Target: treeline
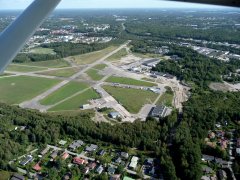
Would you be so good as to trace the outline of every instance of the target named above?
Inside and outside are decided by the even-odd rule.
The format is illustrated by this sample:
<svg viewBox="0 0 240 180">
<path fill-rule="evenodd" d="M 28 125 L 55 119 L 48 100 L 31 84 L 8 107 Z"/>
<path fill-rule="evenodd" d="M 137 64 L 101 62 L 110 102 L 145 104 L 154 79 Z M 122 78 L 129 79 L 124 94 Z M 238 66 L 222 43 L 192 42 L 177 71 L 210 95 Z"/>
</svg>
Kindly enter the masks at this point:
<svg viewBox="0 0 240 180">
<path fill-rule="evenodd" d="M 54 50 L 57 54 L 58 55 L 62 58 L 70 56 L 78 55 L 88 53 L 95 51 L 101 50 L 110 46 L 113 45 L 121 44 L 122 41 L 118 40 L 116 40 L 111 42 L 105 43 L 95 43 L 91 44 L 79 43 L 71 43 L 65 42 L 57 43 L 45 44 L 41 45 L 41 47 L 46 48 L 50 48 Z"/>
<path fill-rule="evenodd" d="M 221 26 L 221 28 L 217 27 L 212 27 L 208 29 L 200 28 L 199 29 L 187 26 L 183 22 L 179 23 L 175 18 L 176 17 L 168 17 L 170 18 L 167 23 L 166 21 L 162 19 L 146 20 L 145 19 L 141 21 L 129 21 L 125 24 L 127 33 L 132 34 L 138 36 L 143 36 L 147 35 L 150 37 L 158 37 L 167 39 L 186 38 L 191 38 L 200 40 L 215 41 L 220 42 L 239 43 L 239 37 L 238 39 L 239 34 L 238 30 L 235 30 L 231 27 L 227 28 L 228 27 Z M 193 22 L 188 22 L 191 23 Z"/>
<path fill-rule="evenodd" d="M 125 41 L 117 39 L 107 43 L 95 43 L 91 44 L 79 43 L 72 43 L 64 42 L 56 43 L 44 44 L 40 46 L 43 48 L 49 48 L 53 49 L 56 54 L 55 55 L 49 54 L 42 54 L 26 53 L 22 53 L 18 54 L 16 58 L 14 60 L 15 63 L 21 63 L 30 62 L 43 61 L 52 60 L 66 57 L 71 56 L 83 54 L 88 53 L 95 51 L 101 50 L 110 46 L 117 45 L 118 45 L 124 42 Z"/>
<path fill-rule="evenodd" d="M 170 46 L 170 51 L 167 55 L 177 55 L 182 59 L 175 61 L 171 60 L 161 61 L 153 70 L 157 71 L 171 74 L 177 76 L 178 79 L 183 80 L 187 82 L 194 82 L 197 86 L 206 88 L 210 82 L 222 82 L 222 75 L 230 74 L 231 73 L 235 73 L 238 68 L 239 70 L 240 64 L 238 60 L 232 60 L 228 62 L 223 62 L 219 60 L 207 57 L 199 54 L 195 51 L 189 48 L 176 46 Z"/>
<path fill-rule="evenodd" d="M 20 63 L 31 62 L 44 61 L 58 59 L 61 57 L 59 55 L 45 54 L 41 54 L 25 53 L 21 53 L 17 55 L 13 61 L 15 63 Z"/>
<path fill-rule="evenodd" d="M 141 150 L 146 150 L 155 152 L 156 148 L 166 143 L 167 138 L 170 125 L 165 124 L 161 124 L 155 120 L 150 119 L 146 122 L 137 121 L 134 123 L 124 123 L 113 126 L 108 123 L 96 123 L 90 120 L 94 115 L 88 112 L 84 112 L 77 116 L 65 116 L 46 114 L 39 113 L 34 111 L 26 110 L 4 104 L 0 104 L 0 123 L 1 127 L 0 132 L 1 143 L 0 150 L 0 169 L 9 169 L 8 162 L 20 155 L 25 153 L 24 150 L 28 145 L 33 144 L 40 146 L 47 144 L 57 144 L 60 139 L 68 137 L 75 139 L 82 139 L 89 142 L 96 143 L 100 141 L 122 147 L 123 146 L 133 148 L 137 148 Z M 165 165 L 165 169 L 174 168 L 170 155 L 166 154 Z M 24 131 L 14 130 L 18 126 L 25 126 L 26 128 Z M 158 156 L 165 157 L 165 154 L 159 153 Z M 165 176 L 170 178 L 170 171 Z"/>
</svg>

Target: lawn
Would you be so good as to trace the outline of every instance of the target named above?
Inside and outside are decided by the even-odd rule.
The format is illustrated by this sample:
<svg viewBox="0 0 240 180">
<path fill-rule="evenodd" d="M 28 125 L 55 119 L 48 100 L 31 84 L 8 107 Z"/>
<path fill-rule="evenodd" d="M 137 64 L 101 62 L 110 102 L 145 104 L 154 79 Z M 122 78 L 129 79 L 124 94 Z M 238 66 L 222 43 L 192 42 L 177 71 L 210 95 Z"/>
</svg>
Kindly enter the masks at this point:
<svg viewBox="0 0 240 180">
<path fill-rule="evenodd" d="M 59 60 L 53 60 L 43 61 L 33 62 L 23 63 L 23 65 L 36 66 L 42 67 L 53 68 L 69 67 L 69 63 L 67 61 L 58 59 Z"/>
<path fill-rule="evenodd" d="M 61 101 L 76 93 L 85 89 L 88 88 L 88 85 L 84 83 L 75 82 L 71 82 L 61 88 L 55 92 L 51 94 L 39 102 L 43 105 L 53 105 L 60 101 Z"/>
<path fill-rule="evenodd" d="M 54 50 L 50 48 L 46 48 L 38 47 L 39 48 L 34 48 L 30 50 L 30 53 L 39 54 L 56 54 L 56 52 L 54 52 Z"/>
<path fill-rule="evenodd" d="M 174 98 L 174 94 L 170 88 L 168 87 L 166 87 L 167 91 L 161 96 L 157 103 L 157 105 L 164 105 L 170 107 L 172 106 L 173 98 Z"/>
<path fill-rule="evenodd" d="M 99 74 L 99 71 L 95 69 L 89 69 L 86 73 L 92 80 L 97 81 L 101 80 L 104 76 Z"/>
<path fill-rule="evenodd" d="M 71 59 L 72 59 L 74 63 L 81 65 L 91 64 L 102 58 L 111 52 L 117 49 L 118 48 L 114 46 L 110 46 L 112 47 L 109 47 L 105 49 L 98 51 L 90 53 L 74 56 L 71 57 Z"/>
<path fill-rule="evenodd" d="M 86 91 L 60 104 L 48 110 L 51 111 L 59 111 L 76 110 L 80 109 L 81 106 L 85 104 L 88 104 L 90 99 L 96 99 L 100 98 L 99 94 L 93 89 L 90 89 Z"/>
<path fill-rule="evenodd" d="M 33 67 L 18 65 L 12 64 L 10 65 L 9 65 L 6 71 L 19 72 L 31 72 L 45 70 L 48 68 L 40 67 Z"/>
<path fill-rule="evenodd" d="M 152 87 L 157 85 L 154 83 L 143 81 L 137 80 L 130 78 L 120 77 L 113 76 L 109 77 L 106 81 L 106 82 L 117 83 L 128 85 L 143 86 Z"/>
<path fill-rule="evenodd" d="M 1 170 L 0 173 L 0 179 L 5 180 L 11 179 L 10 178 L 12 173 L 9 173 L 11 172 Z"/>
<path fill-rule="evenodd" d="M 137 89 L 123 88 L 108 86 L 103 86 L 104 89 L 110 94 L 120 103 L 131 113 L 135 113 L 134 114 L 138 113 L 145 104 L 148 104 L 153 102 L 154 101 L 155 101 L 158 96 L 159 95 L 152 92 Z"/>
<path fill-rule="evenodd" d="M 53 70 L 40 73 L 39 74 L 52 76 L 63 77 L 70 77 L 78 72 L 80 70 L 77 68 L 66 68 L 68 69 Z"/>
<path fill-rule="evenodd" d="M 5 103 L 12 104 L 18 104 L 24 101 L 29 100 L 44 92 L 61 81 L 57 80 L 43 78 L 33 77 L 22 76 L 18 76 L 16 77 L 11 77 L 1 78 L 0 81 L 0 101 Z"/>
<path fill-rule="evenodd" d="M 99 64 L 95 66 L 94 65 L 93 69 L 102 70 L 108 66 L 105 64 Z"/>
<path fill-rule="evenodd" d="M 119 60 L 123 57 L 127 56 L 128 54 L 127 50 L 125 49 L 127 48 L 124 48 L 122 49 L 113 55 L 108 58 L 107 57 L 107 61 L 115 61 Z"/>
</svg>

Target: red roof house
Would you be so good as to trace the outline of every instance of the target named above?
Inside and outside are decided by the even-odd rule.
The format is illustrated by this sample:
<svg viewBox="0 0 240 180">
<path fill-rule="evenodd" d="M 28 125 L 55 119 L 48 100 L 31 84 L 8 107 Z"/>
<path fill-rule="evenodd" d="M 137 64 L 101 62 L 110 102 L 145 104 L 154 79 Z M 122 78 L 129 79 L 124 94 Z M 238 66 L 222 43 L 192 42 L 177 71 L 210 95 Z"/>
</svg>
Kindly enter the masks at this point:
<svg viewBox="0 0 240 180">
<path fill-rule="evenodd" d="M 36 171 L 41 171 L 42 168 L 40 167 L 40 163 L 37 163 L 34 167 L 33 165 L 33 169 Z"/>
<path fill-rule="evenodd" d="M 80 165 L 82 165 L 86 163 L 86 160 L 83 159 L 79 157 L 75 157 L 73 160 L 73 163 Z"/>
<path fill-rule="evenodd" d="M 62 159 L 65 160 L 69 157 L 69 154 L 66 152 L 64 152 L 62 156 Z"/>
</svg>

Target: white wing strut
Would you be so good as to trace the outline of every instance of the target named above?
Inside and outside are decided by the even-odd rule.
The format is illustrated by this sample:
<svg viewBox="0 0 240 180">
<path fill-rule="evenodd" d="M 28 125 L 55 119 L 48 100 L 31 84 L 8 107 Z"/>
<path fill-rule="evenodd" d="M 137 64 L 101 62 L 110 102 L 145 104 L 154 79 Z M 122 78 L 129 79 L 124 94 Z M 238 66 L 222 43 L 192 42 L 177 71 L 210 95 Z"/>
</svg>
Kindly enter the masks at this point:
<svg viewBox="0 0 240 180">
<path fill-rule="evenodd" d="M 9 65 L 25 44 L 35 32 L 38 27 L 42 24 L 44 20 L 55 8 L 59 3 L 62 0 L 35 0 L 19 17 L 0 34 L 0 73 L 2 73 L 8 65 Z"/>
</svg>

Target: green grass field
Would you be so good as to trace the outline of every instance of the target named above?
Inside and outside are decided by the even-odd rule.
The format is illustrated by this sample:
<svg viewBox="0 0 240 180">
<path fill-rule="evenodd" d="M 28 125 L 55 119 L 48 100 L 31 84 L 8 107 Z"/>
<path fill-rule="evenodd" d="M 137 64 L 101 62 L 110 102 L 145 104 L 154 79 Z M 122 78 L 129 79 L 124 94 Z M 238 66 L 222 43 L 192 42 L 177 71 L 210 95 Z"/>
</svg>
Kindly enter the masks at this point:
<svg viewBox="0 0 240 180">
<path fill-rule="evenodd" d="M 94 65 L 93 69 L 102 70 L 108 66 L 105 64 L 99 64 L 95 66 Z"/>
<path fill-rule="evenodd" d="M 45 70 L 48 68 L 40 67 L 36 67 L 22 66 L 21 64 L 21 66 L 13 64 L 12 64 L 8 66 L 7 71 L 18 72 L 31 72 Z"/>
<path fill-rule="evenodd" d="M 90 101 L 88 100 L 100 98 L 99 94 L 93 89 L 90 89 L 86 91 L 66 101 L 48 110 L 51 111 L 57 111 L 78 110 L 80 109 L 81 105 L 86 104 Z"/>
<path fill-rule="evenodd" d="M 130 78 L 120 77 L 113 76 L 109 77 L 106 81 L 106 82 L 117 83 L 128 85 L 143 86 L 152 87 L 157 85 L 157 84 L 149 82 L 137 80 Z"/>
<path fill-rule="evenodd" d="M 103 86 L 104 89 L 110 94 L 120 103 L 131 113 L 133 113 L 135 114 L 139 112 L 143 106 L 143 105 L 151 103 L 156 100 L 156 99 L 158 96 L 159 95 L 152 92 L 136 89 L 121 88 L 117 87 L 107 86 Z"/>
<path fill-rule="evenodd" d="M 9 76 L 14 74 L 6 73 L 2 73 L 4 74 L 0 74 L 0 77 Z"/>
<path fill-rule="evenodd" d="M 124 48 L 122 49 L 113 55 L 108 58 L 107 57 L 107 61 L 117 61 L 124 57 L 128 55 L 128 53 L 126 49 L 127 48 Z"/>
<path fill-rule="evenodd" d="M 54 52 L 54 50 L 50 48 L 46 48 L 38 47 L 39 48 L 34 48 L 30 50 L 30 53 L 39 54 L 56 54 L 56 52 Z"/>
<path fill-rule="evenodd" d="M 114 46 L 110 46 L 112 47 L 109 47 L 105 49 L 98 51 L 90 53 L 74 56 L 71 57 L 76 64 L 82 65 L 91 64 L 102 58 L 108 54 L 118 48 Z"/>
<path fill-rule="evenodd" d="M 54 104 L 67 98 L 72 95 L 89 87 L 87 84 L 83 83 L 73 82 L 71 82 L 69 83 L 55 92 L 51 94 L 39 102 L 43 105 L 54 105 Z"/>
<path fill-rule="evenodd" d="M 30 100 L 40 94 L 47 90 L 61 81 L 57 80 L 43 78 L 33 77 L 22 76 L 18 76 L 16 77 L 11 77 L 1 78 L 0 81 L 0 101 L 5 103 L 12 104 L 18 104 L 24 101 L 29 100 Z"/>
<path fill-rule="evenodd" d="M 108 58 L 107 57 L 107 61 L 117 61 L 121 59 L 123 57 L 127 56 L 128 54 L 127 50 L 125 49 L 127 48 L 124 48 L 122 49 L 113 55 Z"/>
<path fill-rule="evenodd" d="M 10 179 L 10 178 L 13 173 L 9 173 L 11 172 L 1 170 L 0 173 L 0 179 L 2 180 L 6 180 Z"/>
<path fill-rule="evenodd" d="M 86 73 L 92 80 L 97 81 L 101 80 L 104 76 L 99 74 L 99 71 L 95 69 L 89 69 Z"/>
<path fill-rule="evenodd" d="M 157 103 L 157 105 L 164 105 L 170 107 L 172 106 L 173 98 L 174 98 L 174 94 L 170 88 L 168 87 L 166 87 L 167 91 L 161 96 Z"/>
<path fill-rule="evenodd" d="M 54 70 L 48 71 L 39 73 L 39 74 L 51 76 L 64 77 L 70 77 L 76 73 L 77 73 L 79 69 L 77 68 L 66 68 L 68 69 Z"/>
<path fill-rule="evenodd" d="M 33 62 L 23 63 L 22 65 L 36 66 L 43 67 L 52 68 L 56 68 L 69 67 L 69 63 L 66 61 L 62 60 L 58 59 L 60 60 L 55 60 L 43 61 Z"/>
</svg>

